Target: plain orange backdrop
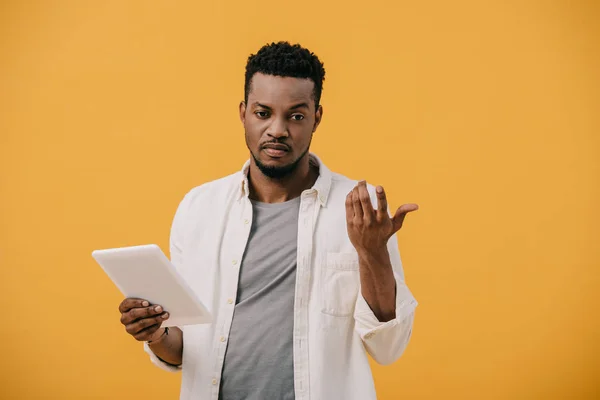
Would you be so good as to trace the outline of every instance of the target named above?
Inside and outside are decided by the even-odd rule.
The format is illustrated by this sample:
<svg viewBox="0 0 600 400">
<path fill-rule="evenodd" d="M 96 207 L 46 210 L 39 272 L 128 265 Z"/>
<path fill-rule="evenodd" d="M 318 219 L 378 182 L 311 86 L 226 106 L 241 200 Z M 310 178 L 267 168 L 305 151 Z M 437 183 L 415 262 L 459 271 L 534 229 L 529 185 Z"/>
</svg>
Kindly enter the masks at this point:
<svg viewBox="0 0 600 400">
<path fill-rule="evenodd" d="M 599 369 L 600 187 L 600 9 L 598 1 L 406 1 L 362 2 L 308 0 L 298 3 L 223 1 L 5 1 L 0 1 L 0 250 L 2 309 L 0 391 L 1 399 L 176 399 L 181 378 L 152 367 L 141 347 L 120 327 L 117 307 L 122 297 L 89 255 L 93 249 L 151 243 L 167 248 L 169 229 L 177 204 L 190 188 L 238 170 L 248 156 L 238 115 L 246 57 L 268 42 L 287 39 L 312 49 L 325 63 L 327 74 L 323 95 L 324 119 L 313 140 L 313 149 L 333 171 L 386 186 L 392 206 L 415 201 L 422 208 L 408 217 L 399 237 L 407 282 L 419 302 L 412 340 L 402 359 L 390 367 L 373 366 L 379 399 L 590 399 L 599 397 Z"/>
</svg>

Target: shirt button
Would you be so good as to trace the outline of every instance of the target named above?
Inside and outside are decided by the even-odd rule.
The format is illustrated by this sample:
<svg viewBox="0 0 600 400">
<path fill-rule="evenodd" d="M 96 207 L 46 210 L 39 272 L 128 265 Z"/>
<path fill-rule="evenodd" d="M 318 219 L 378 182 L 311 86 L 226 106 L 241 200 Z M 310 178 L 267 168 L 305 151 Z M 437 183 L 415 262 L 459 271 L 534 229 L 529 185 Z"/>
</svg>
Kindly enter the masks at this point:
<svg viewBox="0 0 600 400">
<path fill-rule="evenodd" d="M 232 260 L 232 265 L 236 265 L 237 264 L 237 260 Z"/>
<path fill-rule="evenodd" d="M 248 218 L 247 220 L 246 218 L 244 221 L 244 224 L 248 224 L 249 222 Z"/>
<path fill-rule="evenodd" d="M 227 301 L 228 304 L 233 304 L 233 299 L 229 298 Z"/>
<path fill-rule="evenodd" d="M 320 198 L 321 202 L 325 202 L 325 197 L 324 196 L 320 196 Z"/>
<path fill-rule="evenodd" d="M 226 340 L 227 339 L 223 336 L 221 336 L 220 339 L 221 342 L 225 342 Z"/>
<path fill-rule="evenodd" d="M 217 379 L 213 378 L 212 380 L 212 384 L 215 385 L 217 384 Z"/>
</svg>

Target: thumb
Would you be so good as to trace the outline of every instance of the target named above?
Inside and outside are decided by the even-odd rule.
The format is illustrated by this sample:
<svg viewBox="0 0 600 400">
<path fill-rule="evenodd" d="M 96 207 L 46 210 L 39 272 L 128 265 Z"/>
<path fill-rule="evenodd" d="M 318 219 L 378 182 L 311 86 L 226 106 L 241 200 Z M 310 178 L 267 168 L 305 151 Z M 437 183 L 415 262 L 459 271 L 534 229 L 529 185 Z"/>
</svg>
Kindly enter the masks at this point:
<svg viewBox="0 0 600 400">
<path fill-rule="evenodd" d="M 397 209 L 392 219 L 393 229 L 394 233 L 398 231 L 402 226 L 407 213 L 418 210 L 418 204 L 404 204 Z"/>
</svg>

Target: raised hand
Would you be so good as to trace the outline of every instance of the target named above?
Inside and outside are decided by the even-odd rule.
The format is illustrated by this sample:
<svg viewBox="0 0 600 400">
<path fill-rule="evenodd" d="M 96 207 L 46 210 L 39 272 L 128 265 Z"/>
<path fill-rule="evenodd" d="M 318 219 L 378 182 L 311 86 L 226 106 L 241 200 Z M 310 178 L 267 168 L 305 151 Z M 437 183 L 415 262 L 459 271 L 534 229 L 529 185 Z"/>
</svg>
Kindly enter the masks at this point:
<svg viewBox="0 0 600 400">
<path fill-rule="evenodd" d="M 374 210 L 366 185 L 366 181 L 360 181 L 347 196 L 345 204 L 346 206 L 346 217 L 348 234 L 351 242 L 359 254 L 377 252 L 386 249 L 389 238 L 401 228 L 407 213 L 418 210 L 418 204 L 404 204 L 397 209 L 392 218 L 388 213 L 388 206 L 385 192 L 382 186 L 377 186 L 376 190 L 377 198 L 377 210 Z"/>
</svg>

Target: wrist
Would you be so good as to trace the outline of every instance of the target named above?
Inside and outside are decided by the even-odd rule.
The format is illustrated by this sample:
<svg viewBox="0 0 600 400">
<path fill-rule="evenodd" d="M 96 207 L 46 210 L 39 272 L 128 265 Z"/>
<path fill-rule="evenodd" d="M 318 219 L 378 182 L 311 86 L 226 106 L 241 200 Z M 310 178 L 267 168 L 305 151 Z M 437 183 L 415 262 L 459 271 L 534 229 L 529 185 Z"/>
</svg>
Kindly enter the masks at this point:
<svg viewBox="0 0 600 400">
<path fill-rule="evenodd" d="M 163 327 L 165 328 L 159 328 L 159 330 L 155 333 L 156 337 L 151 339 L 151 340 L 146 341 L 148 345 L 152 346 L 153 345 L 160 343 L 165 340 L 169 333 L 169 328 L 167 327 Z"/>
<path fill-rule="evenodd" d="M 357 250 L 359 260 L 369 265 L 372 264 L 384 264 L 389 262 L 390 258 L 387 246 L 383 246 L 378 248 L 365 249 L 361 249 Z"/>
</svg>

